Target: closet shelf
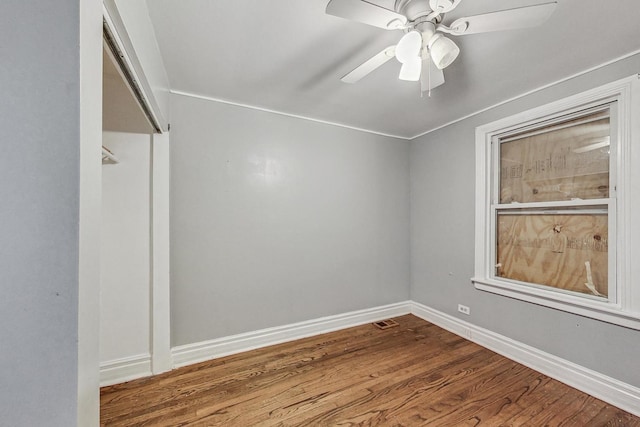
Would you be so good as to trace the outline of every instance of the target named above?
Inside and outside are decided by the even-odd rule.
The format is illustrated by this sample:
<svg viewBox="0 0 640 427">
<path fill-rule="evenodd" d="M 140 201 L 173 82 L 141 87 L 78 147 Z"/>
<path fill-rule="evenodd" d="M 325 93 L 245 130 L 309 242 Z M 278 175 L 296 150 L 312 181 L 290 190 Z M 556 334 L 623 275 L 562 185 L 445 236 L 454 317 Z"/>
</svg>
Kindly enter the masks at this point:
<svg viewBox="0 0 640 427">
<path fill-rule="evenodd" d="M 102 146 L 102 164 L 115 164 L 119 163 L 119 161 L 117 157 L 115 157 L 113 153 L 108 149 L 106 147 Z"/>
</svg>

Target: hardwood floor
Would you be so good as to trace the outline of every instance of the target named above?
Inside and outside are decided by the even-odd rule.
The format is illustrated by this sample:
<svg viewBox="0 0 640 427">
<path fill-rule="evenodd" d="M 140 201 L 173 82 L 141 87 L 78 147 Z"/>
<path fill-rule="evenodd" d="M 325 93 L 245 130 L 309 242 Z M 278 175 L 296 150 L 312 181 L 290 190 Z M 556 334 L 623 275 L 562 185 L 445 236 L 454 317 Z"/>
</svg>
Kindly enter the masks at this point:
<svg viewBox="0 0 640 427">
<path fill-rule="evenodd" d="M 640 419 L 413 316 L 408 315 L 394 319 L 401 325 L 385 330 L 366 325 L 248 352 L 190 366 L 157 376 L 103 388 L 101 392 L 101 426 L 112 426 L 419 426 L 423 425 L 444 426 L 640 426 Z"/>
</svg>

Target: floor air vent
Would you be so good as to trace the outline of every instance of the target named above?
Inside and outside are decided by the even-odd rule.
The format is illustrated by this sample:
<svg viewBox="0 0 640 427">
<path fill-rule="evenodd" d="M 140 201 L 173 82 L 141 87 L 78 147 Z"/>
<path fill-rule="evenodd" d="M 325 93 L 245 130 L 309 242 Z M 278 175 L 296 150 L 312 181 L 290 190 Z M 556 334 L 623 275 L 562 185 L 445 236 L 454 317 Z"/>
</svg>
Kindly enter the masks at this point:
<svg viewBox="0 0 640 427">
<path fill-rule="evenodd" d="M 374 322 L 373 325 L 380 329 L 386 329 L 394 327 L 399 325 L 397 322 L 391 319 L 386 319 L 388 320 L 377 321 L 379 322 Z"/>
</svg>

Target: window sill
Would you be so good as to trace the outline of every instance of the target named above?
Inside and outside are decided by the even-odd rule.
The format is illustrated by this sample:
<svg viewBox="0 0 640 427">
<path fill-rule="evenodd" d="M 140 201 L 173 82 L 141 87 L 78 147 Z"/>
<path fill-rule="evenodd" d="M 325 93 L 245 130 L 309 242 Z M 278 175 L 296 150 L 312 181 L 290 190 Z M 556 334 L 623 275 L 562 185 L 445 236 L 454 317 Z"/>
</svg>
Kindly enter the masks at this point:
<svg viewBox="0 0 640 427">
<path fill-rule="evenodd" d="M 493 279 L 475 277 L 471 279 L 476 289 L 544 306 L 626 327 L 636 330 L 640 330 L 640 313 L 634 313 L 624 310 L 618 305 L 609 302 L 550 291 L 544 289 L 514 284 Z"/>
</svg>

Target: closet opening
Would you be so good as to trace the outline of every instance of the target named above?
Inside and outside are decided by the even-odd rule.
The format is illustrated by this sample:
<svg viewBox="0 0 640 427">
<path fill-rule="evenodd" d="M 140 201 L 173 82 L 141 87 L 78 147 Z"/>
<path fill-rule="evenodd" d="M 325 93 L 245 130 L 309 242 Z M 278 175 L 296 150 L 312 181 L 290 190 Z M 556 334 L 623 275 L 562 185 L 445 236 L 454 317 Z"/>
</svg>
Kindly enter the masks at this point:
<svg viewBox="0 0 640 427">
<path fill-rule="evenodd" d="M 101 386 L 151 373 L 152 295 L 152 212 L 153 134 L 160 129 L 153 123 L 147 106 L 140 102 L 145 100 L 134 85 L 131 75 L 123 67 L 122 58 L 105 31 L 103 47 L 102 203 L 100 293 L 100 376 Z"/>
</svg>

